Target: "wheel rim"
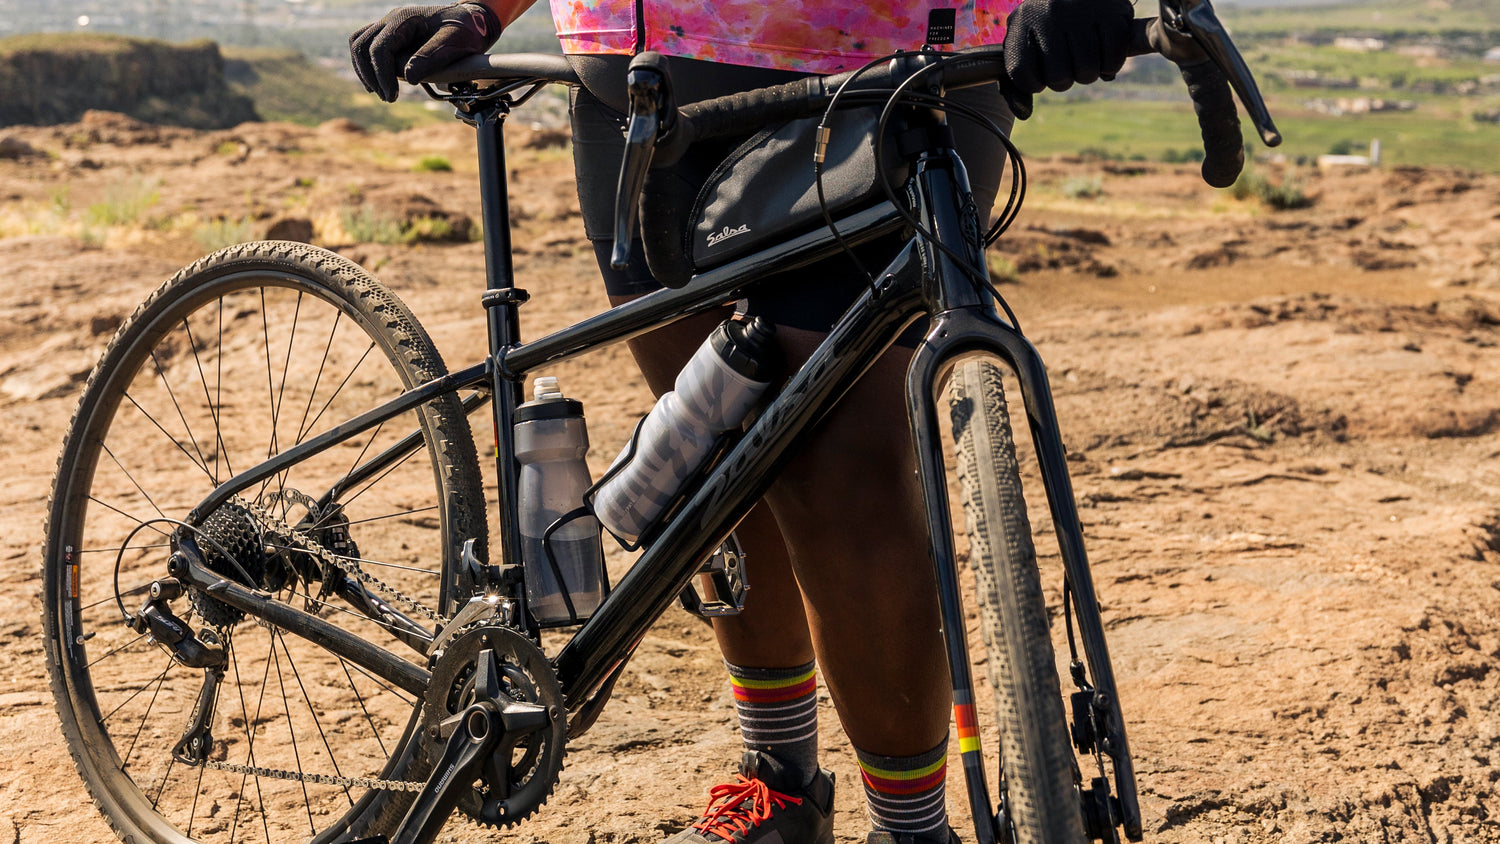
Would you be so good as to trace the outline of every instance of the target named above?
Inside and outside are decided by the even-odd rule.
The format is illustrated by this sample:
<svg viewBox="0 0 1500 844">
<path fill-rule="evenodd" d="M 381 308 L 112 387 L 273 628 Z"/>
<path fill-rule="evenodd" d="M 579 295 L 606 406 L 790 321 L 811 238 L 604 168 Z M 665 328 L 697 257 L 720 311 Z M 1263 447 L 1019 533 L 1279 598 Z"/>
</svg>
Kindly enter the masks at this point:
<svg viewBox="0 0 1500 844">
<path fill-rule="evenodd" d="M 281 779 L 183 764 L 169 753 L 190 722 L 204 673 L 175 664 L 163 649 L 123 626 L 117 602 L 136 612 L 151 581 L 164 576 L 170 524 L 152 519 L 179 519 L 217 483 L 409 387 L 412 376 L 391 363 L 401 352 L 350 304 L 320 284 L 292 275 L 237 273 L 210 280 L 187 294 L 146 311 L 149 322 L 114 353 L 115 375 L 92 385 L 94 412 L 75 421 L 54 505 L 48 561 L 61 580 L 55 592 L 69 712 L 83 738 L 85 766 L 122 812 L 157 840 L 297 840 L 334 834 L 385 801 L 385 793 L 343 785 Z M 211 761 L 341 778 L 395 775 L 406 766 L 399 752 L 415 721 L 416 698 L 290 634 L 246 619 L 220 618 L 229 656 L 210 729 L 215 740 Z M 445 579 L 447 504 L 435 490 L 439 473 L 433 450 L 418 447 L 407 459 L 340 497 L 362 568 L 435 611 Z M 245 492 L 245 497 L 294 521 L 338 478 L 420 425 L 412 411 Z M 400 652 L 406 646 L 322 588 L 331 579 L 307 567 L 282 586 L 279 597 L 317 608 L 323 618 Z M 175 613 L 198 631 L 213 607 L 184 598 L 171 603 Z"/>
</svg>

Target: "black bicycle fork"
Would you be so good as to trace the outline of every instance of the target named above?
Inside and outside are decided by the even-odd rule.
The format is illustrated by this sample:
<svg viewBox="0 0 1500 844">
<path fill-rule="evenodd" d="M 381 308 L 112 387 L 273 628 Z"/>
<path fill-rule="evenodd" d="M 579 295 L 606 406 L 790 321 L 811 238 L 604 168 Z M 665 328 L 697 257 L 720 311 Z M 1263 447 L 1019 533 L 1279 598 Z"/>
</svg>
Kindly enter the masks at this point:
<svg viewBox="0 0 1500 844">
<path fill-rule="evenodd" d="M 1112 669 L 1045 366 L 1033 345 L 1014 327 L 999 320 L 991 293 L 964 276 L 971 272 L 950 255 L 929 246 L 922 250 L 924 283 L 934 313 L 928 333 L 914 355 L 907 373 L 906 399 L 926 505 L 931 553 L 938 587 L 941 619 L 953 687 L 954 713 L 967 789 L 979 844 L 1010 840 L 1005 817 L 996 813 L 990 802 L 978 729 L 962 599 L 958 579 L 939 420 L 937 390 L 959 358 L 979 354 L 1001 359 L 1019 380 L 1029 426 L 1063 559 L 1065 581 L 1072 596 L 1090 679 L 1075 658 L 1072 677 L 1081 690 L 1073 698 L 1075 725 L 1083 708 L 1084 736 L 1073 730 L 1079 749 L 1111 757 L 1116 793 L 1112 798 L 1102 776 L 1081 791 L 1087 828 L 1092 836 L 1114 841 L 1114 827 L 1122 825 L 1129 840 L 1140 841 L 1142 826 L 1133 770 Z M 940 244 L 967 244 L 969 267 L 984 267 L 973 205 L 962 163 L 942 149 L 923 156 L 915 174 L 921 222 Z"/>
</svg>

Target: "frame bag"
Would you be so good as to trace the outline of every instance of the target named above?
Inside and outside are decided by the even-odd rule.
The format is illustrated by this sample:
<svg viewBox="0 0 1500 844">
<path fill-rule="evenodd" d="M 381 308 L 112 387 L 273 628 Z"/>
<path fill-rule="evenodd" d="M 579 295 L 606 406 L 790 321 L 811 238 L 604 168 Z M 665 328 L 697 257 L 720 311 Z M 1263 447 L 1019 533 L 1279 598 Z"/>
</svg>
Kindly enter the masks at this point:
<svg viewBox="0 0 1500 844">
<path fill-rule="evenodd" d="M 702 182 L 669 170 L 652 170 L 642 193 L 640 215 L 646 259 L 653 276 L 666 287 L 681 288 L 696 274 L 826 225 L 819 207 L 813 163 L 819 117 L 772 124 L 739 145 Z M 886 199 L 876 172 L 873 149 L 879 114 L 869 108 L 837 111 L 830 122 L 831 135 L 823 170 L 824 193 L 830 215 L 837 218 L 878 204 Z M 907 168 L 896 152 L 891 122 L 886 129 L 885 165 L 893 186 L 898 188 L 905 182 Z"/>
</svg>

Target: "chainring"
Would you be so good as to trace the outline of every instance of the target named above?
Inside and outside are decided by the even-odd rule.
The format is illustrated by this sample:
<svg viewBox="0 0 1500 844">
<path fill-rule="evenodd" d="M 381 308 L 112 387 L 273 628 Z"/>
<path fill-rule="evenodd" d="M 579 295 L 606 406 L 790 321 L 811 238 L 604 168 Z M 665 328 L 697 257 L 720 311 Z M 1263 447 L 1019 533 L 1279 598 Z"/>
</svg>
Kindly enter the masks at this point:
<svg viewBox="0 0 1500 844">
<path fill-rule="evenodd" d="M 433 765 L 442 757 L 445 743 L 439 736 L 440 723 L 475 703 L 475 679 L 482 650 L 493 651 L 500 676 L 501 698 L 495 702 L 502 707 L 509 701 L 534 704 L 547 708 L 551 721 L 545 729 L 519 741 L 506 759 L 502 750 L 476 782 L 474 789 L 460 801 L 457 808 L 482 825 L 507 828 L 530 815 L 543 805 L 557 782 L 563 762 L 567 732 L 565 706 L 555 671 L 541 650 L 522 634 L 503 626 L 482 623 L 460 634 L 437 654 L 423 708 L 423 747 Z"/>
</svg>

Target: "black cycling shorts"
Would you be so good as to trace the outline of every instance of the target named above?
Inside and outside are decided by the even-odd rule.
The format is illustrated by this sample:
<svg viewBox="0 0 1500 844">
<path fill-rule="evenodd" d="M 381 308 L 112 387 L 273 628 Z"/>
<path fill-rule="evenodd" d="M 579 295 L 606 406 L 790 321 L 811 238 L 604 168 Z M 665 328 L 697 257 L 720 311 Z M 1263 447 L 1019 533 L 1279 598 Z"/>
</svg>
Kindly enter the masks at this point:
<svg viewBox="0 0 1500 844">
<path fill-rule="evenodd" d="M 627 109 L 624 81 L 630 56 L 570 56 L 585 86 L 574 91 L 570 111 L 578 193 L 586 233 L 594 248 L 608 294 L 628 298 L 662 289 L 646 266 L 643 246 L 638 238 L 633 242 L 630 265 L 623 271 L 610 267 L 614 211 Z M 847 256 L 841 255 L 780 274 L 758 285 L 748 304 L 751 310 L 782 326 L 826 333 L 869 283 Z M 675 58 L 670 59 L 675 96 L 679 105 L 790 81 L 806 75 L 798 72 L 765 69 Z M 957 116 L 951 121 L 957 149 L 965 164 L 982 220 L 991 213 L 1005 164 L 1004 148 L 987 130 Z M 997 86 L 987 85 L 953 92 L 949 95 L 989 116 L 1000 128 L 1009 131 L 1013 119 Z M 683 168 L 710 166 L 721 160 L 739 144 L 739 138 L 697 144 L 684 158 Z M 893 246 L 884 244 L 861 247 L 860 260 L 875 273 L 896 256 Z M 900 345 L 914 347 L 925 330 L 917 325 L 903 335 Z"/>
</svg>

